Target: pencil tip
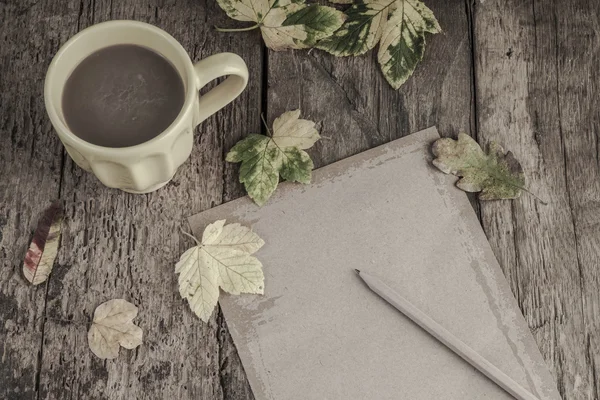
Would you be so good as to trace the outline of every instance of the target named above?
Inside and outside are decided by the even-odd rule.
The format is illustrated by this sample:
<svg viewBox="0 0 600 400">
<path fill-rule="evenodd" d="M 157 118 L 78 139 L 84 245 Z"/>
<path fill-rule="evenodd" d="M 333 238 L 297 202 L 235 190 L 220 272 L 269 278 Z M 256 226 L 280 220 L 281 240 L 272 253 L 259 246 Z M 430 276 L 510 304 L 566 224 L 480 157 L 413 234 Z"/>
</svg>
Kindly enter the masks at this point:
<svg viewBox="0 0 600 400">
<path fill-rule="evenodd" d="M 355 268 L 355 272 L 358 274 L 360 274 L 360 270 L 356 269 Z"/>
</svg>

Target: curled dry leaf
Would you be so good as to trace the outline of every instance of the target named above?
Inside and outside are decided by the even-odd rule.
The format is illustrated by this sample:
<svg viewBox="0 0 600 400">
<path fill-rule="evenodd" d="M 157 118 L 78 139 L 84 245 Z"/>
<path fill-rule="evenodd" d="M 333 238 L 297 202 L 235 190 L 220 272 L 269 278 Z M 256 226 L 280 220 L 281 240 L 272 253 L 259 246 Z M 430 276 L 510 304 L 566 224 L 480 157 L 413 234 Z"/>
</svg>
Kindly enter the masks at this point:
<svg viewBox="0 0 600 400">
<path fill-rule="evenodd" d="M 226 12 L 229 17 L 239 21 L 256 23 L 248 28 L 230 29 L 216 28 L 223 32 L 246 31 L 260 28 L 266 46 L 272 50 L 295 49 L 302 49 L 314 46 L 317 41 L 329 36 L 341 26 L 345 18 L 345 14 L 334 8 L 315 4 L 311 5 L 304 4 L 304 0 L 218 0 L 218 4 Z"/>
<path fill-rule="evenodd" d="M 252 255 L 264 245 L 264 241 L 250 229 L 237 223 L 225 225 L 225 220 L 219 220 L 207 226 L 203 234 L 202 241 L 198 242 L 195 238 L 197 245 L 187 250 L 176 265 L 175 272 L 179 275 L 178 279 L 180 295 L 187 300 L 191 308 L 204 322 L 208 321 L 218 301 L 220 288 L 231 294 L 249 293 L 254 294 L 264 294 L 264 278 L 261 262 Z"/>
<path fill-rule="evenodd" d="M 46 281 L 53 267 L 58 250 L 61 234 L 61 225 L 63 218 L 63 210 L 61 202 L 56 202 L 46 209 L 41 219 L 40 219 L 32 240 L 25 257 L 23 267 L 23 273 L 25 278 L 35 286 Z"/>
<path fill-rule="evenodd" d="M 249 196 L 260 206 L 266 203 L 278 185 L 280 174 L 283 180 L 308 184 L 311 180 L 312 170 L 314 166 L 310 156 L 304 151 L 312 146 L 320 137 L 315 127 L 315 123 L 309 120 L 299 119 L 300 110 L 285 112 L 274 121 L 272 137 L 256 134 L 251 134 L 236 144 L 225 157 L 228 162 L 241 162 L 240 173 L 240 182 L 244 184 Z"/>
<path fill-rule="evenodd" d="M 460 133 L 457 140 L 446 138 L 439 139 L 433 144 L 432 151 L 435 156 L 433 163 L 436 167 L 445 173 L 455 175 L 462 178 L 457 182 L 457 187 L 467 192 L 481 192 L 478 198 L 482 200 L 513 199 L 519 197 L 525 185 L 525 179 L 522 167 L 510 151 L 505 154 L 503 147 L 491 141 L 487 155 L 482 149 L 477 142 L 465 133 Z"/>
<path fill-rule="evenodd" d="M 143 333 L 141 328 L 133 324 L 132 320 L 137 316 L 138 308 L 132 304 L 123 299 L 113 299 L 102 304 L 95 309 L 93 322 L 88 332 L 88 341 L 91 351 L 97 356 L 102 359 L 112 359 L 117 357 L 119 352 L 119 345 L 127 349 L 132 349 L 142 344 L 142 339 Z"/>
</svg>

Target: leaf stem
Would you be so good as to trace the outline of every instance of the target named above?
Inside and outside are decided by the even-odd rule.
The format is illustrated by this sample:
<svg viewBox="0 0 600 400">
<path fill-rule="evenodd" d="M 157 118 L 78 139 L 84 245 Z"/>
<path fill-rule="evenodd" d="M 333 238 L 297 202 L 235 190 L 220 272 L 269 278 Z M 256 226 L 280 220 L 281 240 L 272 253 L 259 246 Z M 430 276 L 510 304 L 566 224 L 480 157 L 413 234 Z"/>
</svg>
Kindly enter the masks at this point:
<svg viewBox="0 0 600 400">
<path fill-rule="evenodd" d="M 273 136 L 264 117 L 264 115 L 265 114 L 261 113 L 261 119 L 267 131 L 269 137 L 271 137 Z"/>
<path fill-rule="evenodd" d="M 477 169 L 481 169 L 490 176 L 495 179 L 507 185 L 523 191 L 527 193 L 532 196 L 545 206 L 549 203 L 542 199 L 532 192 L 523 186 L 511 183 L 507 181 L 493 171 L 492 169 L 478 166 L 471 163 L 466 163 L 470 168 Z"/>
<path fill-rule="evenodd" d="M 523 187 L 520 187 L 518 188 L 524 191 L 535 198 L 536 199 L 542 204 L 544 205 L 548 205 L 548 202 L 544 200 L 543 200 L 535 194 L 529 190 Z"/>
<path fill-rule="evenodd" d="M 201 243 L 191 234 L 183 230 L 183 228 L 180 228 L 182 233 L 187 236 L 194 240 L 195 244 L 199 246 Z"/>
<path fill-rule="evenodd" d="M 536 199 L 542 204 L 545 205 L 549 205 L 547 204 L 549 203 L 542 199 L 532 192 L 525 187 L 523 186 L 514 184 L 510 182 L 504 181 L 490 170 L 487 170 L 487 173 L 491 176 L 500 181 L 503 182 L 508 185 L 521 190 L 527 193 Z"/>
<path fill-rule="evenodd" d="M 548 201 L 543 200 L 535 194 L 523 186 L 517 185 L 509 182 L 503 181 L 497 177 L 490 173 L 490 175 L 504 183 L 509 186 L 511 186 L 517 189 L 519 189 L 527 193 L 536 199 L 542 204 L 544 205 L 548 205 Z"/>
<path fill-rule="evenodd" d="M 217 26 L 214 26 L 215 29 L 220 32 L 241 32 L 250 31 L 260 27 L 260 24 L 255 24 L 255 25 L 244 28 L 221 28 Z"/>
</svg>

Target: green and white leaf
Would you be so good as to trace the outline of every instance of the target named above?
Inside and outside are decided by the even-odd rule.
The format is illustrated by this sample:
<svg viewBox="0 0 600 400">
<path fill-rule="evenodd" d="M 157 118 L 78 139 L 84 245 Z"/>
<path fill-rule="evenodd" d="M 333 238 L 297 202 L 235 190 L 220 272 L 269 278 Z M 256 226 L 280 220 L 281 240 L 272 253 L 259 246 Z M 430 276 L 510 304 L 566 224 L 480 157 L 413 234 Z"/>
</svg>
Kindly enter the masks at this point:
<svg viewBox="0 0 600 400">
<path fill-rule="evenodd" d="M 388 15 L 396 5 L 397 0 L 372 0 L 370 1 L 358 0 L 346 11 L 346 20 L 340 29 L 336 31 L 333 35 L 319 42 L 316 47 L 326 51 L 336 56 L 343 56 L 360 55 L 374 48 L 380 40 L 388 19 Z"/>
<path fill-rule="evenodd" d="M 275 0 L 272 7 L 268 12 L 260 23 L 260 27 L 265 45 L 272 50 L 277 51 L 287 49 L 299 49 L 307 47 L 302 43 L 307 40 L 309 36 L 305 26 L 301 24 L 297 24 L 284 26 L 283 25 L 288 16 L 292 15 L 304 7 L 303 2 L 295 3 L 288 0 Z M 259 2 L 263 2 L 266 0 L 261 0 Z"/>
<path fill-rule="evenodd" d="M 195 246 L 187 250 L 181 257 L 175 268 L 178 278 L 180 295 L 187 300 L 191 308 L 204 322 L 208 322 L 218 301 L 220 288 L 232 294 L 250 293 L 257 294 L 264 294 L 264 277 L 260 261 L 252 255 L 264 245 L 264 241 L 250 229 L 237 223 L 226 225 L 224 219 L 208 225 L 203 234 L 202 241 Z"/>
<path fill-rule="evenodd" d="M 320 137 L 312 121 L 300 119 L 300 110 L 294 110 L 283 114 L 274 121 L 272 137 L 255 134 L 250 135 L 236 144 L 225 157 L 228 162 L 241 162 L 240 173 L 240 182 L 244 184 L 249 196 L 260 206 L 266 203 L 277 187 L 280 175 L 284 180 L 309 184 L 314 166 L 309 155 L 304 150 L 313 146 Z"/>
<path fill-rule="evenodd" d="M 288 147 L 283 152 L 283 161 L 280 173 L 282 179 L 292 182 L 297 182 L 305 184 L 309 184 L 311 181 L 311 172 L 314 166 L 310 156 L 304 151 L 296 147 Z"/>
<path fill-rule="evenodd" d="M 503 148 L 495 142 L 490 143 L 487 155 L 476 141 L 466 134 L 460 133 L 457 140 L 446 138 L 437 140 L 433 145 L 432 150 L 435 157 L 433 164 L 444 173 L 455 175 L 462 178 L 457 182 L 457 187 L 468 192 L 481 192 L 479 196 L 480 200 L 513 199 L 519 197 L 525 185 L 525 179 L 522 167 L 511 152 L 504 153 Z"/>
<path fill-rule="evenodd" d="M 385 78 L 394 89 L 398 89 L 412 74 L 423 56 L 425 48 L 425 33 L 439 33 L 441 29 L 432 11 L 418 0 L 404 0 L 398 2 L 397 7 L 391 13 L 389 20 L 386 25 L 381 40 L 378 55 L 378 60 Z"/>
<path fill-rule="evenodd" d="M 271 138 L 266 136 L 253 134 L 247 139 L 245 139 L 238 143 L 242 147 L 246 146 L 245 140 L 250 140 L 256 143 L 256 146 L 251 148 L 245 153 L 241 153 L 240 182 L 243 183 L 250 197 L 259 205 L 263 205 L 273 193 L 278 185 L 279 181 L 279 172 L 283 161 L 280 149 L 275 146 Z M 237 162 L 235 155 L 242 150 L 235 145 L 225 159 L 230 162 Z M 260 137 L 260 141 L 254 139 Z"/>
<path fill-rule="evenodd" d="M 265 44 L 271 49 L 276 51 L 286 49 L 301 49 L 311 47 L 319 40 L 330 35 L 341 26 L 344 20 L 344 14 L 340 11 L 330 7 L 314 5 L 308 6 L 301 0 L 217 0 L 220 6 L 231 18 L 241 21 L 257 23 L 249 28 L 233 29 L 220 29 L 224 31 L 242 31 L 260 28 Z"/>
<path fill-rule="evenodd" d="M 335 8 L 313 4 L 303 8 L 288 16 L 283 23 L 283 27 L 292 26 L 304 27 L 306 34 L 306 38 L 300 42 L 296 41 L 297 48 L 304 48 L 313 47 L 319 41 L 332 35 L 335 31 L 341 27 L 345 19 L 345 14 Z"/>
<path fill-rule="evenodd" d="M 398 89 L 412 74 L 423 56 L 425 48 L 425 33 L 441 33 L 441 29 L 432 11 L 420 0 L 357 0 L 346 12 L 347 18 L 342 27 L 329 37 L 324 39 L 317 43 L 316 47 L 337 56 L 361 55 L 372 49 L 379 43 L 378 60 L 382 71 L 386 79 L 394 89 Z"/>
</svg>

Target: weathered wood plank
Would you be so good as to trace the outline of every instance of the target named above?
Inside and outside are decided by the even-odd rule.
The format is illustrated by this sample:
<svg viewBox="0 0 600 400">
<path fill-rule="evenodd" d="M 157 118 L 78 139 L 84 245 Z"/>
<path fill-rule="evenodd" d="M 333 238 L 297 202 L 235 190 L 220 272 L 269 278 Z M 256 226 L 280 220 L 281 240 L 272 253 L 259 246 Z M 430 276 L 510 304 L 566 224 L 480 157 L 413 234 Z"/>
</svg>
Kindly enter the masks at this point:
<svg viewBox="0 0 600 400">
<path fill-rule="evenodd" d="M 483 143 L 495 140 L 513 151 L 524 167 L 530 190 L 549 202 L 547 207 L 526 194 L 518 200 L 481 204 L 482 223 L 543 354 L 557 378 L 559 390 L 565 399 L 599 399 L 598 382 L 599 299 L 598 266 L 600 231 L 598 223 L 598 164 L 596 143 L 598 112 L 592 104 L 598 101 L 597 92 L 586 89 L 584 77 L 591 86 L 598 74 L 597 65 L 587 55 L 594 36 L 598 35 L 598 5 L 590 1 L 558 8 L 553 1 L 489 1 L 475 4 L 475 56 L 478 139 Z"/>
<path fill-rule="evenodd" d="M 223 197 L 224 142 L 259 128 L 262 52 L 260 38 L 254 33 L 233 37 L 223 36 L 212 29 L 212 23 L 223 23 L 226 18 L 213 1 L 81 1 L 66 2 L 47 0 L 32 6 L 22 17 L 24 26 L 14 25 L 7 33 L 16 44 L 2 55 L 6 61 L 15 49 L 23 48 L 23 58 L 2 82 L 3 105 L 19 98 L 19 109 L 3 110 L 2 152 L 9 158 L 2 162 L 10 168 L 2 173 L 2 198 L 9 207 L 1 213 L 7 219 L 2 248 L 11 264 L 3 269 L 3 294 L 13 299 L 6 305 L 17 309 L 2 311 L 15 321 L 3 324 L 10 338 L 4 352 L 12 361 L 2 368 L 16 376 L 2 382 L 12 391 L 21 390 L 21 382 L 27 382 L 27 393 L 35 397 L 35 374 L 39 370 L 39 398 L 56 399 L 104 398 L 117 399 L 142 398 L 217 399 L 250 397 L 239 361 L 217 315 L 206 325 L 193 315 L 178 295 L 174 265 L 179 256 L 192 243 L 179 232 L 187 216 L 220 203 Z M 179 171 L 172 183 L 158 192 L 147 195 L 130 195 L 103 187 L 93 176 L 81 170 L 66 157 L 62 171 L 60 167 L 62 150 L 43 111 L 41 85 L 46 67 L 59 46 L 80 29 L 108 19 L 134 19 L 152 23 L 166 30 L 179 40 L 196 60 L 221 51 L 235 51 L 245 59 L 251 71 L 251 83 L 241 98 L 201 126 L 191 158 Z M 49 281 L 41 363 L 37 359 L 42 332 L 45 288 L 30 290 L 18 276 L 19 260 L 37 211 L 45 206 L 35 195 L 46 193 L 42 198 L 58 195 L 58 185 L 62 178 L 61 197 L 65 201 L 67 218 L 58 262 Z M 94 310 L 101 302 L 122 296 L 140 307 L 140 312 L 135 322 L 144 329 L 144 345 L 133 351 L 122 350 L 119 359 L 102 362 L 87 349 L 87 330 Z M 22 7 L 0 5 L 4 12 L 2 22 L 14 19 Z M 44 137 L 36 140 L 34 165 L 28 166 L 35 131 Z M 28 27 L 31 23 L 39 24 L 33 39 Z M 22 85 L 13 91 L 9 86 L 15 83 L 17 75 Z M 30 97 L 37 108 L 30 111 Z M 38 179 L 30 175 L 44 171 Z M 31 178 L 31 190 L 24 185 Z M 17 145 L 25 147 L 20 155 Z"/>
<path fill-rule="evenodd" d="M 0 345 L 2 352 L 0 367 L 0 399 L 36 399 L 43 324 L 45 313 L 46 284 L 33 287 L 21 276 L 22 261 L 41 212 L 59 195 L 63 149 L 54 133 L 46 116 L 43 100 L 44 75 L 51 57 L 58 49 L 59 43 L 73 33 L 77 15 L 68 13 L 75 1 L 54 1 L 44 5 L 31 1 L 2 1 L 0 5 L 0 211 L 0 324 Z M 64 18 L 48 18 L 48 16 L 66 14 Z"/>
<path fill-rule="evenodd" d="M 581 305 L 585 330 L 583 343 L 576 344 L 585 350 L 585 365 L 579 388 L 576 376 L 574 393 L 596 399 L 600 399 L 600 268 L 600 182 L 600 149 L 598 145 L 600 130 L 600 94 L 598 90 L 600 57 L 598 50 L 600 43 L 600 4 L 593 0 L 578 0 L 566 3 L 563 8 L 556 5 L 557 66 L 560 122 L 560 131 L 563 139 L 566 164 L 566 186 L 576 237 L 579 279 L 581 290 Z M 536 4 L 536 14 L 541 14 L 540 7 Z"/>
</svg>

